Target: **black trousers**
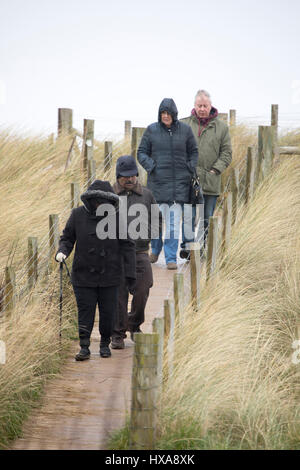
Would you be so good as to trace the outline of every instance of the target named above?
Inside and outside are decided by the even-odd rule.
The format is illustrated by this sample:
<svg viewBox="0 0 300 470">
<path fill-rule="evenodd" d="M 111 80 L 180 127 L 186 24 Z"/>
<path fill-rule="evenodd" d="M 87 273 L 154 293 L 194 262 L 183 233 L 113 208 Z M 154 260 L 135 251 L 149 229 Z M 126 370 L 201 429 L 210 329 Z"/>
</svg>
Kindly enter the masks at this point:
<svg viewBox="0 0 300 470">
<path fill-rule="evenodd" d="M 73 286 L 77 304 L 78 312 L 78 317 L 79 339 L 81 347 L 90 345 L 90 337 L 93 329 L 97 304 L 99 309 L 99 330 L 101 338 L 100 345 L 107 346 L 109 345 L 111 338 L 113 326 L 115 319 L 117 310 L 118 294 L 118 286 L 102 287 L 97 287 L 93 288 L 89 287 L 83 287 Z"/>
<path fill-rule="evenodd" d="M 131 307 L 131 311 L 128 313 L 128 307 L 129 293 L 126 281 L 124 278 L 119 287 L 117 313 L 114 324 L 113 333 L 113 337 L 126 338 L 126 331 L 137 331 L 140 326 L 145 320 L 145 309 L 149 294 L 150 289 L 153 284 L 153 277 L 151 264 L 147 253 L 142 253 L 136 252 L 136 291 L 132 298 Z"/>
</svg>

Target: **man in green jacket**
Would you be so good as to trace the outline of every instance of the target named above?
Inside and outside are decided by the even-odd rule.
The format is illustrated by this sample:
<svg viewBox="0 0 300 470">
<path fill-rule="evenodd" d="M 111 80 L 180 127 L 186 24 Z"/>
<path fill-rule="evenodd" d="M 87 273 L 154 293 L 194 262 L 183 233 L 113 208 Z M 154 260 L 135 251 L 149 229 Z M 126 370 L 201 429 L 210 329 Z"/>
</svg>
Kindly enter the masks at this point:
<svg viewBox="0 0 300 470">
<path fill-rule="evenodd" d="M 195 97 L 194 107 L 190 116 L 181 120 L 191 127 L 197 143 L 199 156 L 197 166 L 197 174 L 199 176 L 204 198 L 204 243 L 206 238 L 210 216 L 212 216 L 215 209 L 217 199 L 220 194 L 221 188 L 221 173 L 230 165 L 232 158 L 232 152 L 230 136 L 228 127 L 226 123 L 218 118 L 218 110 L 212 106 L 210 95 L 206 90 L 199 90 Z M 189 253 L 185 250 L 181 250 L 180 255 L 183 258 L 189 258 Z"/>
</svg>

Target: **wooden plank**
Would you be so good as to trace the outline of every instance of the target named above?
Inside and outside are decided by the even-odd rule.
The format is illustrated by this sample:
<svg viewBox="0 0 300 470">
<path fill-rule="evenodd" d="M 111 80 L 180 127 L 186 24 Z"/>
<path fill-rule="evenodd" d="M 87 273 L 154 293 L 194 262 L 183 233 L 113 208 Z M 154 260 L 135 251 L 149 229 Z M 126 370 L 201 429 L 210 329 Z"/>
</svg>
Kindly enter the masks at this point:
<svg viewBox="0 0 300 470">
<path fill-rule="evenodd" d="M 279 154 L 284 155 L 291 155 L 295 154 L 300 155 L 300 147 L 294 146 L 280 146 L 279 149 Z"/>
</svg>

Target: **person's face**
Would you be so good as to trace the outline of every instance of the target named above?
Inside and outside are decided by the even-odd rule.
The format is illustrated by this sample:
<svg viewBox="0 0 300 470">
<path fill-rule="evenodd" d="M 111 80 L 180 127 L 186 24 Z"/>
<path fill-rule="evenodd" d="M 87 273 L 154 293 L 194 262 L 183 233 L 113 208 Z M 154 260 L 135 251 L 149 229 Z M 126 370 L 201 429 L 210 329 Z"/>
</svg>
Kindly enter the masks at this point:
<svg viewBox="0 0 300 470">
<path fill-rule="evenodd" d="M 201 95 L 196 98 L 194 107 L 197 115 L 200 119 L 209 117 L 210 112 L 212 107 L 211 104 L 210 99 L 204 95 Z"/>
<path fill-rule="evenodd" d="M 170 127 L 173 121 L 171 114 L 170 115 L 167 111 L 163 111 L 161 114 L 161 120 L 163 123 L 164 124 L 168 127 Z"/>
<path fill-rule="evenodd" d="M 122 188 L 130 190 L 136 183 L 137 181 L 137 176 L 135 175 L 133 176 L 122 176 L 118 178 L 118 181 L 119 183 Z"/>
</svg>

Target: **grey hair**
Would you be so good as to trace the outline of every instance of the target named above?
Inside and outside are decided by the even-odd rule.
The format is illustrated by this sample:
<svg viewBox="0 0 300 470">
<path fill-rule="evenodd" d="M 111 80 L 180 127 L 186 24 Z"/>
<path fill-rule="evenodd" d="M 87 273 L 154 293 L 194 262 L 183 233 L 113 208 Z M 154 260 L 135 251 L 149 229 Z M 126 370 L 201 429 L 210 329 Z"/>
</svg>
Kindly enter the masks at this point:
<svg viewBox="0 0 300 470">
<path fill-rule="evenodd" d="M 202 95 L 206 96 L 210 101 L 211 103 L 211 97 L 210 95 L 206 90 L 202 89 L 200 90 L 198 90 L 195 97 L 195 102 L 197 98 L 198 97 Z"/>
</svg>

